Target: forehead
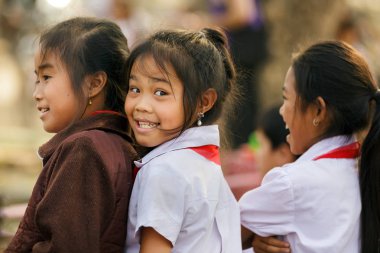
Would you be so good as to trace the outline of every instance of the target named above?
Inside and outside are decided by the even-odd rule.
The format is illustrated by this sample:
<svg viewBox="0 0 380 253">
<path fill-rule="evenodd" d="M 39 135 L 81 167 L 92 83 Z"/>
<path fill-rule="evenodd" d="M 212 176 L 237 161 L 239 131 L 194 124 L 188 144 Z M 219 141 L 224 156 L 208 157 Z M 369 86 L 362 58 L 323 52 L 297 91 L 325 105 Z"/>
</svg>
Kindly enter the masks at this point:
<svg viewBox="0 0 380 253">
<path fill-rule="evenodd" d="M 287 72 L 286 74 L 283 88 L 284 92 L 286 92 L 290 93 L 295 92 L 295 78 L 294 71 L 292 67 L 290 67 Z"/>
<path fill-rule="evenodd" d="M 133 64 L 131 71 L 132 72 L 136 72 L 136 71 L 145 75 L 163 75 L 171 79 L 173 78 L 178 79 L 176 72 L 174 68 L 171 63 L 163 61 L 156 61 L 156 59 L 150 54 L 146 54 L 138 57 L 136 59 Z"/>
<path fill-rule="evenodd" d="M 60 59 L 57 52 L 53 51 L 54 50 L 49 50 L 43 53 L 39 47 L 35 52 L 34 60 L 36 71 L 38 70 L 47 69 L 53 69 L 62 70 L 64 67 L 64 65 Z"/>
</svg>

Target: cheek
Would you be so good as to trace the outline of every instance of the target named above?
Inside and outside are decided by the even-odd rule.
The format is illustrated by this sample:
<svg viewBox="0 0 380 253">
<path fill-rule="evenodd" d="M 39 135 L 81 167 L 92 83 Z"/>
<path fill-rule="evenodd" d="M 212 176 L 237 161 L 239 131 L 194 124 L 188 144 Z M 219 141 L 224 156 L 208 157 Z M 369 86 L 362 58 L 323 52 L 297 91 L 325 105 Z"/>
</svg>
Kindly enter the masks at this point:
<svg viewBox="0 0 380 253">
<path fill-rule="evenodd" d="M 128 115 L 132 113 L 133 111 L 133 101 L 132 99 L 127 97 L 126 101 L 125 102 L 124 109 L 126 114 Z"/>
<path fill-rule="evenodd" d="M 183 109 L 182 104 L 176 104 L 176 106 L 170 111 L 167 110 L 167 107 L 164 107 L 160 108 L 161 114 L 162 115 L 170 122 L 173 122 L 171 123 L 176 124 L 183 123 L 185 118 L 184 111 L 184 107 Z"/>
<path fill-rule="evenodd" d="M 286 107 L 284 111 L 284 115 L 283 116 L 284 120 L 286 120 L 288 124 L 292 122 L 293 118 L 292 108 L 288 107 Z"/>
</svg>

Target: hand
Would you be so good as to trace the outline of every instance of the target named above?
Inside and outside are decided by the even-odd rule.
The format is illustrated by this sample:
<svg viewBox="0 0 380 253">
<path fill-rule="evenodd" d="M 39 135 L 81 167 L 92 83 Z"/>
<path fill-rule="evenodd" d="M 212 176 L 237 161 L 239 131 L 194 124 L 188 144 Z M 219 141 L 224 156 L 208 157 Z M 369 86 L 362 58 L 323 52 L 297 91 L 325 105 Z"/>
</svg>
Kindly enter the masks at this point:
<svg viewBox="0 0 380 253">
<path fill-rule="evenodd" d="M 257 253 L 289 253 L 291 252 L 289 243 L 280 240 L 275 238 L 274 236 L 268 237 L 262 237 L 258 235 L 255 235 L 253 240 L 252 243 L 252 247 L 254 248 L 254 252 Z"/>
</svg>

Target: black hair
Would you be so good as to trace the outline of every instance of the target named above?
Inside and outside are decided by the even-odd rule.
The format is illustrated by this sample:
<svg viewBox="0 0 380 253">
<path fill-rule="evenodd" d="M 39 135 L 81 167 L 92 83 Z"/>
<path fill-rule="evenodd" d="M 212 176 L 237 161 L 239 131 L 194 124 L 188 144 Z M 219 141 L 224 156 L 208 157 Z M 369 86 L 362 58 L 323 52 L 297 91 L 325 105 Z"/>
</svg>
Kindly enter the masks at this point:
<svg viewBox="0 0 380 253">
<path fill-rule="evenodd" d="M 236 76 L 235 68 L 230 55 L 226 37 L 224 31 L 208 28 L 197 31 L 173 30 L 165 30 L 156 32 L 146 40 L 133 49 L 126 65 L 126 79 L 129 80 L 130 71 L 135 61 L 139 58 L 147 55 L 151 55 L 159 68 L 168 74 L 167 68 L 165 64 L 170 64 L 183 84 L 184 88 L 184 99 L 183 103 L 185 115 L 185 121 L 181 132 L 190 127 L 195 126 L 197 116 L 196 111 L 197 105 L 201 103 L 201 95 L 210 88 L 214 88 L 217 94 L 217 99 L 213 107 L 204 116 L 202 120 L 204 125 L 214 124 L 222 115 L 222 112 L 232 108 L 232 104 L 234 99 Z"/>
<path fill-rule="evenodd" d="M 274 105 L 263 113 L 258 123 L 257 129 L 262 130 L 265 135 L 270 141 L 273 150 L 283 144 L 287 144 L 286 137 L 290 132 L 285 128 L 285 124 L 279 112 L 280 105 Z"/>
<path fill-rule="evenodd" d="M 107 77 L 107 82 L 105 86 L 105 107 L 124 114 L 124 105 L 126 90 L 126 81 L 123 75 L 123 68 L 129 54 L 127 39 L 122 32 L 119 26 L 109 20 L 90 17 L 77 17 L 59 23 L 42 33 L 39 42 L 42 55 L 49 53 L 55 53 L 59 58 L 68 72 L 75 94 L 79 97 L 83 96 L 82 86 L 84 79 L 87 75 L 102 71 L 106 73 Z"/>
<path fill-rule="evenodd" d="M 301 106 L 304 110 L 320 96 L 325 100 L 330 116 L 330 125 L 325 134 L 326 136 L 343 135 L 350 135 L 366 129 L 370 123 L 370 129 L 363 143 L 359 169 L 359 174 L 362 206 L 361 221 L 361 252 L 365 253 L 372 252 L 379 252 L 380 246 L 380 142 L 380 93 L 366 62 L 359 52 L 349 45 L 343 42 L 333 41 L 327 41 L 314 44 L 296 57 L 293 62 L 293 66 L 296 83 L 296 92 L 300 98 Z M 377 107 L 373 110 L 374 100 Z"/>
</svg>

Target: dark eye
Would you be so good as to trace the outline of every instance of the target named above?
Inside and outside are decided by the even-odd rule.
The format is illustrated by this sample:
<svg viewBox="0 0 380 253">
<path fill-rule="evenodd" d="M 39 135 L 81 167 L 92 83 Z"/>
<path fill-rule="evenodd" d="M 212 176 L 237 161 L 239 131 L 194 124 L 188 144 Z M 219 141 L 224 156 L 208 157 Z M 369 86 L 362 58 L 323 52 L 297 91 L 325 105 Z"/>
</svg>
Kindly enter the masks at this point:
<svg viewBox="0 0 380 253">
<path fill-rule="evenodd" d="M 138 88 L 132 87 L 129 89 L 129 93 L 139 93 L 140 91 Z"/>
<path fill-rule="evenodd" d="M 168 94 L 166 92 L 161 90 L 157 90 L 155 93 L 155 95 L 160 96 L 164 96 Z"/>
<path fill-rule="evenodd" d="M 44 81 L 46 81 L 51 78 L 51 76 L 45 75 L 42 76 L 42 77 Z"/>
</svg>

